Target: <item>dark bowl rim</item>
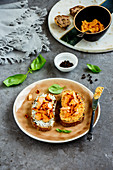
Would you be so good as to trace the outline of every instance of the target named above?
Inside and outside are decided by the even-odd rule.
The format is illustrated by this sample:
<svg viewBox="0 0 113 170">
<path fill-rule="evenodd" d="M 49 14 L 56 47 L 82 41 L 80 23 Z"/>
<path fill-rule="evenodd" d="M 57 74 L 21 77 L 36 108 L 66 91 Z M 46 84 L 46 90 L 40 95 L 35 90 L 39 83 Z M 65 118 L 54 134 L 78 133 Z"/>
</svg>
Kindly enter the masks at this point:
<svg viewBox="0 0 113 170">
<path fill-rule="evenodd" d="M 74 17 L 74 26 L 79 32 L 84 33 L 79 29 L 78 28 L 75 23 L 75 20 L 77 16 L 79 13 L 87 8 L 92 7 L 98 7 L 103 8 L 109 13 L 110 19 L 109 23 L 104 29 L 104 30 L 94 33 L 87 33 L 86 31 L 86 34 L 93 35 L 98 34 L 104 31 L 108 28 L 109 28 L 109 27 L 111 24 L 112 17 L 110 12 L 106 7 L 98 5 L 91 5 L 87 6 L 82 9 L 81 8 L 79 12 L 77 12 L 77 13 Z"/>
</svg>

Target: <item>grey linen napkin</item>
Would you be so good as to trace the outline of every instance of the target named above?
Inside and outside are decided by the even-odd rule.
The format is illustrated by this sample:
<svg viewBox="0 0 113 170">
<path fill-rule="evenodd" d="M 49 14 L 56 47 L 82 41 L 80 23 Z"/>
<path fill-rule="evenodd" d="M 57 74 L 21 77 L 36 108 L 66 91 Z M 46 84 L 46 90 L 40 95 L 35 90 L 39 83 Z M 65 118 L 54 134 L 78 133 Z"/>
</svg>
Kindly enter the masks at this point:
<svg viewBox="0 0 113 170">
<path fill-rule="evenodd" d="M 29 8 L 28 5 L 28 1 L 26 0 L 25 1 L 14 3 L 4 5 L 0 5 L 0 54 L 0 64 L 14 63 L 17 62 L 24 61 L 25 59 L 29 59 L 30 55 L 32 54 L 36 54 L 42 51 L 42 50 L 49 51 L 49 44 L 50 44 L 47 37 L 43 34 L 42 33 L 42 29 L 41 25 L 42 25 L 44 21 L 44 17 L 45 17 L 47 13 L 46 9 L 41 9 L 37 7 L 33 7 Z"/>
</svg>

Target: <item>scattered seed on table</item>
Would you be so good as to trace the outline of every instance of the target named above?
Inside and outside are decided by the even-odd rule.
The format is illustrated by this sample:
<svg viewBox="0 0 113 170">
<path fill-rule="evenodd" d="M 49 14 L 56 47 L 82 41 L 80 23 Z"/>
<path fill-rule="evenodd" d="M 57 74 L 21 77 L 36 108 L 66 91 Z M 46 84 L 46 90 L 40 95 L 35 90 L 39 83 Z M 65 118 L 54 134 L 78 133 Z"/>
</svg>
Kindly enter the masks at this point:
<svg viewBox="0 0 113 170">
<path fill-rule="evenodd" d="M 93 82 L 94 81 L 90 80 L 90 84 L 93 84 Z"/>
<path fill-rule="evenodd" d="M 82 79 L 86 79 L 84 78 L 88 77 L 87 82 L 88 80 L 90 84 L 93 84 L 92 76 L 89 74 L 85 75 L 84 73 L 81 78 Z M 94 81 L 98 81 L 97 77 Z"/>
<path fill-rule="evenodd" d="M 90 79 L 87 79 L 87 81 L 90 81 Z"/>
<path fill-rule="evenodd" d="M 86 76 L 89 77 L 91 75 L 89 74 Z"/>
<path fill-rule="evenodd" d="M 95 79 L 95 81 L 98 81 L 98 79 Z"/>
<path fill-rule="evenodd" d="M 81 79 L 85 79 L 87 77 L 81 77 Z"/>
<path fill-rule="evenodd" d="M 84 73 L 81 78 L 81 79 L 85 79 L 86 77 L 86 75 Z"/>
</svg>

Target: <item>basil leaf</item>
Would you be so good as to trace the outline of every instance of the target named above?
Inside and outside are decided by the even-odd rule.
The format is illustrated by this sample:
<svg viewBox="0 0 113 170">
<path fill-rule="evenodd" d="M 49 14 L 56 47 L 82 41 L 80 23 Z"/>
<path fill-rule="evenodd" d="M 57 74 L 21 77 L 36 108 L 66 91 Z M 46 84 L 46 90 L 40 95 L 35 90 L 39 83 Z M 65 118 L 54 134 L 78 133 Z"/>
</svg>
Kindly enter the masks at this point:
<svg viewBox="0 0 113 170">
<path fill-rule="evenodd" d="M 70 133 L 71 131 L 63 129 L 63 130 L 56 128 L 56 131 L 60 133 L 62 132 L 65 133 Z"/>
<path fill-rule="evenodd" d="M 46 59 L 41 56 L 43 55 L 39 54 L 39 55 L 36 59 L 35 58 L 31 64 L 31 68 L 33 71 L 38 70 L 42 68 L 46 62 Z"/>
<path fill-rule="evenodd" d="M 70 133 L 72 131 L 66 130 L 62 130 L 63 133 Z"/>
<path fill-rule="evenodd" d="M 63 91 L 64 87 L 62 87 L 57 84 L 54 84 L 48 88 L 49 92 L 55 94 L 59 94 Z"/>
<path fill-rule="evenodd" d="M 95 73 L 99 73 L 101 70 L 98 66 L 90 64 L 87 64 L 87 66 L 91 71 Z"/>
<path fill-rule="evenodd" d="M 56 127 L 56 131 L 60 133 L 62 132 L 62 130 L 57 128 Z"/>
<path fill-rule="evenodd" d="M 11 76 L 4 80 L 3 82 L 7 87 L 20 84 L 27 78 L 27 74 L 18 74 Z"/>
<path fill-rule="evenodd" d="M 36 59 L 35 58 L 31 64 L 31 68 L 28 68 L 28 70 L 27 74 L 17 74 L 9 77 L 2 82 L 7 86 L 7 87 L 20 84 L 27 78 L 28 73 L 31 73 L 32 75 L 32 71 L 38 70 L 42 68 L 46 62 L 45 58 L 43 58 L 40 54 Z"/>
</svg>

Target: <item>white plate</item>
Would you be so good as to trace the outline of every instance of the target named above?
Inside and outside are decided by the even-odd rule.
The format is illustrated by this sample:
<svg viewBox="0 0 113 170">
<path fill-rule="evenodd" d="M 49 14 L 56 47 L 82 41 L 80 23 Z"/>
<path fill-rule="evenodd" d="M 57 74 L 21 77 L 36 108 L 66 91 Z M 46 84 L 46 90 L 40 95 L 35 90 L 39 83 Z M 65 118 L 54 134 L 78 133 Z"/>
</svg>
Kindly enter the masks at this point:
<svg viewBox="0 0 113 170">
<path fill-rule="evenodd" d="M 74 27 L 73 23 L 73 19 L 71 16 L 71 24 L 67 29 L 66 31 L 63 30 L 56 25 L 54 21 L 55 16 L 60 15 L 69 15 L 69 9 L 77 5 L 81 5 L 85 6 L 92 5 L 99 5 L 103 2 L 105 1 L 101 0 L 82 0 L 75 0 L 77 1 L 71 0 L 61 0 L 55 4 L 52 8 L 49 14 L 48 19 L 48 23 L 49 29 L 53 37 L 57 40 L 62 44 L 66 46 L 79 51 L 88 52 L 90 53 L 91 52 L 95 53 L 102 52 L 112 51 L 113 49 L 113 22 L 112 22 L 110 27 L 106 33 L 102 38 L 95 42 L 89 42 L 83 39 L 78 43 L 74 46 L 71 45 L 59 39 L 72 28 Z M 112 13 L 112 17 L 113 19 L 113 15 Z"/>
<path fill-rule="evenodd" d="M 27 135 L 34 139 L 45 142 L 54 143 L 62 143 L 71 141 L 79 138 L 85 135 L 88 131 L 87 127 L 88 128 L 89 128 L 90 122 L 91 113 L 89 113 L 87 108 L 86 107 L 87 112 L 83 122 L 73 127 L 69 127 L 68 130 L 72 130 L 74 131 L 69 134 L 62 134 L 55 131 L 55 128 L 59 127 L 54 127 L 51 131 L 47 132 L 45 132 L 37 131 L 34 127 L 34 130 L 36 130 L 37 135 L 33 135 L 29 129 L 31 128 L 26 128 L 21 124 L 17 114 L 18 109 L 21 107 L 25 99 L 33 88 L 37 86 L 40 87 L 43 85 L 46 87 L 48 87 L 48 85 L 53 85 L 51 84 L 56 83 L 62 85 L 67 84 L 68 88 L 72 87 L 73 90 L 77 89 L 78 93 L 79 92 L 79 88 L 83 93 L 82 94 L 84 95 L 86 103 L 86 106 L 88 103 L 88 108 L 90 104 L 90 108 L 91 106 L 91 103 L 89 104 L 89 99 L 90 97 L 92 102 L 93 93 L 86 87 L 78 82 L 67 79 L 59 78 L 49 78 L 51 79 L 46 79 L 38 81 L 28 86 L 20 92 L 16 99 L 14 103 L 13 110 L 14 118 L 17 124 L 22 131 Z M 97 110 L 94 126 L 96 125 L 99 119 L 100 115 L 100 106 L 98 103 L 98 112 Z M 79 133 L 78 129 L 82 127 L 82 129 L 86 129 L 87 130 L 83 130 Z M 89 122 L 89 125 L 87 125 L 87 118 Z M 53 138 L 50 139 L 48 138 L 48 135 Z M 40 138 L 38 135 L 40 132 Z M 67 128 L 63 127 L 62 128 L 66 129 Z M 92 112 L 91 109 L 90 110 L 90 112 Z M 38 89 L 41 90 L 41 89 L 42 88 Z M 33 128 L 32 125 L 31 127 Z M 61 124 L 60 127 L 61 128 Z M 58 134 L 58 138 L 57 136 Z M 57 141 L 56 139 L 57 137 Z"/>
</svg>

